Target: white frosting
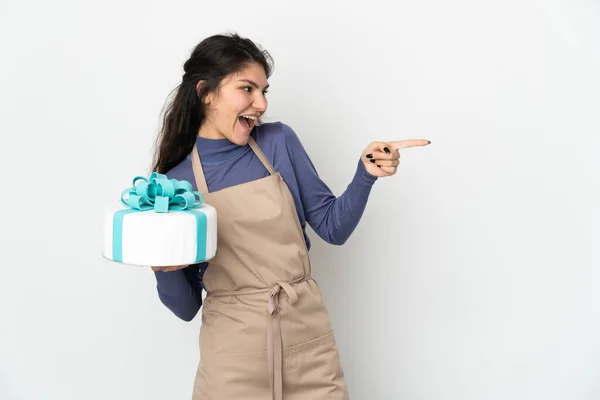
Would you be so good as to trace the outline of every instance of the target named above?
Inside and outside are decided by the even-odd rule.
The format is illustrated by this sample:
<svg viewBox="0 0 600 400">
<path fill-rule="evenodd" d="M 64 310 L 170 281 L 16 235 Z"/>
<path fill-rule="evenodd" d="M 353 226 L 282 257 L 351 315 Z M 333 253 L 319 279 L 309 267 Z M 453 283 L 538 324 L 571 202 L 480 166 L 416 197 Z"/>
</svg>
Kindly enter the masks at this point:
<svg viewBox="0 0 600 400">
<path fill-rule="evenodd" d="M 170 266 L 194 264 L 196 257 L 196 218 L 189 213 L 179 212 L 157 213 L 153 211 L 127 213 L 123 218 L 122 237 L 122 263 L 143 266 Z M 203 212 L 207 217 L 206 256 L 203 261 L 213 258 L 216 254 L 217 242 L 217 216 L 215 208 L 207 204 L 203 204 L 201 208 L 193 209 L 197 212 Z M 104 244 L 102 254 L 106 259 L 113 260 L 113 218 L 116 211 L 126 209 L 120 202 L 112 207 L 105 207 L 104 214 Z"/>
</svg>

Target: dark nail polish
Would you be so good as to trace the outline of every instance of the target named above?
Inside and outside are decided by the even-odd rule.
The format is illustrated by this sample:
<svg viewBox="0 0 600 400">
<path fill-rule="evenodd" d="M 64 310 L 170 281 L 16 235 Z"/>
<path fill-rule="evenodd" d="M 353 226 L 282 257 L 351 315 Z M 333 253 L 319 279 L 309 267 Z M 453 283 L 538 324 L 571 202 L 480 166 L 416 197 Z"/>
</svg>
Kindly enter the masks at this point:
<svg viewBox="0 0 600 400">
<path fill-rule="evenodd" d="M 390 150 L 386 147 L 385 146 L 384 151 L 389 154 L 390 152 Z"/>
<path fill-rule="evenodd" d="M 377 161 L 373 159 L 370 160 L 371 163 L 375 163 Z"/>
<path fill-rule="evenodd" d="M 431 141 L 428 141 L 428 144 L 431 144 Z"/>
<path fill-rule="evenodd" d="M 366 157 L 367 158 L 371 159 L 373 156 L 372 154 L 367 154 Z"/>
<path fill-rule="evenodd" d="M 382 167 L 380 165 L 376 165 L 380 168 Z"/>
</svg>

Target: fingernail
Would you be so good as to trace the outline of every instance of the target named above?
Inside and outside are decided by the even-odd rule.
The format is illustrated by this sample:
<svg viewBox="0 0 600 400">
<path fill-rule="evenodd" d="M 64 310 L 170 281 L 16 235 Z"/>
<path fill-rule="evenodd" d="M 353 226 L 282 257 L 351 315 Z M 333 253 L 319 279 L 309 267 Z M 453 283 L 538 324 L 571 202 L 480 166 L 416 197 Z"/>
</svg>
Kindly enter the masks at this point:
<svg viewBox="0 0 600 400">
<path fill-rule="evenodd" d="M 428 144 L 431 144 L 431 141 L 428 141 Z"/>
<path fill-rule="evenodd" d="M 380 165 L 376 165 L 380 168 L 382 167 Z"/>
<path fill-rule="evenodd" d="M 372 154 L 367 154 L 366 157 L 367 158 L 371 159 L 373 156 Z"/>
<path fill-rule="evenodd" d="M 370 160 L 371 163 L 375 163 L 377 161 L 373 159 Z"/>
<path fill-rule="evenodd" d="M 389 154 L 390 152 L 390 150 L 386 147 L 385 146 L 384 151 Z"/>
</svg>

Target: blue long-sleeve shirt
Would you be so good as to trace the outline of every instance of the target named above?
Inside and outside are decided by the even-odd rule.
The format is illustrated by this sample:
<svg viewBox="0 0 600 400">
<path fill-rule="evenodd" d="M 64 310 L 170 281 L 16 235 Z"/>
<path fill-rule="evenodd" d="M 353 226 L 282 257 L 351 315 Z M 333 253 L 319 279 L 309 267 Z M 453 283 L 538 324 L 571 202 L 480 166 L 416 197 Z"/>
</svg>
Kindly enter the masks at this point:
<svg viewBox="0 0 600 400">
<path fill-rule="evenodd" d="M 310 249 L 310 241 L 305 229 L 307 222 L 321 238 L 330 244 L 343 245 L 356 227 L 363 214 L 372 187 L 377 178 L 368 173 L 359 159 L 354 177 L 342 195 L 337 198 L 320 178 L 314 166 L 295 132 L 285 124 L 277 122 L 263 124 L 255 127 L 251 134 L 276 171 L 280 172 L 293 197 L 308 249 Z M 225 139 L 210 139 L 197 137 L 196 141 L 209 191 L 213 192 L 228 187 L 266 177 L 269 173 L 248 145 L 240 146 Z M 192 320 L 202 305 L 202 277 L 210 261 L 169 272 L 155 271 L 158 295 L 162 303 L 178 317 L 186 321 Z M 197 191 L 190 154 L 182 162 L 166 173 L 169 178 L 189 181 Z"/>
</svg>

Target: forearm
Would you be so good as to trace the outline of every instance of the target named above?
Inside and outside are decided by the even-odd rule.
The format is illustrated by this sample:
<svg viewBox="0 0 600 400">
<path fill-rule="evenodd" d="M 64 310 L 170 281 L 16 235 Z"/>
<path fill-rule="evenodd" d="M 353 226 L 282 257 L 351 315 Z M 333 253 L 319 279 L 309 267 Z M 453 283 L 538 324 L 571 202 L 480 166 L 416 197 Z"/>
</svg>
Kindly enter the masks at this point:
<svg viewBox="0 0 600 400">
<path fill-rule="evenodd" d="M 357 226 L 364 212 L 373 185 L 377 178 L 369 174 L 365 169 L 362 161 L 359 161 L 355 174 L 351 182 L 340 196 L 336 197 L 323 187 L 319 190 L 313 193 L 313 196 L 320 197 L 320 200 L 311 199 L 313 203 L 320 205 L 311 209 L 307 219 L 317 234 L 330 244 L 341 245 L 345 243 Z"/>
<path fill-rule="evenodd" d="M 161 302 L 179 318 L 185 321 L 191 321 L 196 315 L 202 304 L 202 300 L 200 295 L 186 276 L 183 269 L 169 272 L 155 271 L 155 275 L 157 282 L 157 289 L 159 298 Z M 189 266 L 188 268 L 198 268 L 195 266 Z"/>
</svg>

